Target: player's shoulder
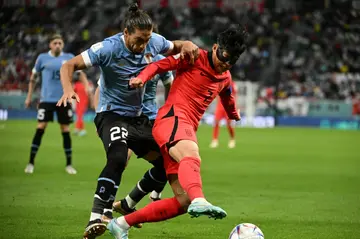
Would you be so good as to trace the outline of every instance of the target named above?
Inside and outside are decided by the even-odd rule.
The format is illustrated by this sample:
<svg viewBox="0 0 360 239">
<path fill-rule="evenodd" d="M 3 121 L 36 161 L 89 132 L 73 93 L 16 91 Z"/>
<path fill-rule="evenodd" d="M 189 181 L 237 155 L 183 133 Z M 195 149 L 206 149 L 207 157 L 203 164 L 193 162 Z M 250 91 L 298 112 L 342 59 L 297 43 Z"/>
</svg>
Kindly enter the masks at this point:
<svg viewBox="0 0 360 239">
<path fill-rule="evenodd" d="M 67 58 L 71 59 L 72 58 L 76 55 L 73 54 L 68 52 L 63 52 L 64 57 Z"/>
<path fill-rule="evenodd" d="M 121 33 L 119 33 L 104 39 L 103 41 L 93 44 L 90 48 L 93 52 L 96 52 L 100 50 L 103 51 L 108 51 L 113 52 L 111 51 L 117 52 L 121 49 L 123 48 L 122 40 L 123 34 Z"/>
<path fill-rule="evenodd" d="M 49 52 L 43 52 L 38 55 L 38 59 L 45 58 L 51 57 L 50 56 Z"/>
<path fill-rule="evenodd" d="M 147 46 L 148 47 L 153 51 L 158 53 L 159 52 L 161 51 L 164 45 L 164 41 L 166 40 L 163 36 L 156 33 L 152 33 L 151 37 Z"/>
</svg>

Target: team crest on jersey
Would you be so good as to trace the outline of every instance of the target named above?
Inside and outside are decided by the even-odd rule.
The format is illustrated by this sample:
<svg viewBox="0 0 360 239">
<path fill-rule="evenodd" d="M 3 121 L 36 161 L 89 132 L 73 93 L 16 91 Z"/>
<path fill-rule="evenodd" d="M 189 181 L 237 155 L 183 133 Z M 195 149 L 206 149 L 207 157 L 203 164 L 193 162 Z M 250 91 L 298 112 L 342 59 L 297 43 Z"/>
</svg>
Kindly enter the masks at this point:
<svg viewBox="0 0 360 239">
<path fill-rule="evenodd" d="M 119 63 L 118 61 L 118 66 L 123 66 L 127 64 L 127 63 L 126 59 L 120 59 Z"/>
<path fill-rule="evenodd" d="M 150 53 L 149 53 L 145 55 L 145 61 L 149 64 L 153 62 L 152 54 Z"/>
</svg>

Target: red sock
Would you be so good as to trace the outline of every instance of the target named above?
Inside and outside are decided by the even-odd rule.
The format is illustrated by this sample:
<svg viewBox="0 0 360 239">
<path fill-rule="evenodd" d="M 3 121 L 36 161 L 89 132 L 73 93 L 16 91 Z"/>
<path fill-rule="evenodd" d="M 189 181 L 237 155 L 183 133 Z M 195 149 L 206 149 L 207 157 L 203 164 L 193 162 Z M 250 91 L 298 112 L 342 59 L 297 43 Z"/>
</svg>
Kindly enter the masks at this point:
<svg viewBox="0 0 360 239">
<path fill-rule="evenodd" d="M 200 172 L 200 159 L 193 157 L 185 157 L 179 162 L 178 177 L 179 181 L 182 187 L 188 195 L 191 201 L 196 198 L 204 198 L 204 195 L 202 189 L 202 182 Z"/>
<path fill-rule="evenodd" d="M 216 140 L 218 139 L 219 131 L 219 123 L 215 123 L 213 133 L 213 139 Z"/>
<path fill-rule="evenodd" d="M 149 204 L 143 208 L 125 216 L 124 218 L 129 225 L 132 226 L 139 223 L 150 222 L 155 222 L 162 221 L 173 218 L 186 212 L 184 210 L 174 196 L 173 198 L 169 198 L 160 200 Z"/>
<path fill-rule="evenodd" d="M 231 138 L 232 140 L 235 136 L 235 132 L 234 129 L 231 124 L 231 122 L 229 119 L 227 122 L 227 127 Z"/>
</svg>

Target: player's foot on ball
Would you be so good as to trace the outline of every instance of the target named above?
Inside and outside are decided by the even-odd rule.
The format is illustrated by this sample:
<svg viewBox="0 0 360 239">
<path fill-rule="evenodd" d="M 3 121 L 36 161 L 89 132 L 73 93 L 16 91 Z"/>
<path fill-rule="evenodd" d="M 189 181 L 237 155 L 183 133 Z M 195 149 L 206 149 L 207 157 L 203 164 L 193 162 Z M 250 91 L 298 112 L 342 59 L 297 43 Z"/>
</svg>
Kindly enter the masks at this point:
<svg viewBox="0 0 360 239">
<path fill-rule="evenodd" d="M 210 145 L 210 148 L 217 148 L 219 144 L 218 142 L 219 141 L 215 139 L 213 140 L 212 141 Z"/>
<path fill-rule="evenodd" d="M 228 148 L 233 149 L 231 148 L 235 148 L 236 144 L 236 141 L 233 139 L 231 139 L 230 141 L 229 139 Z"/>
<path fill-rule="evenodd" d="M 122 200 L 114 202 L 113 205 L 113 209 L 114 211 L 119 213 L 123 215 L 126 215 L 136 211 L 136 210 L 134 207 L 133 209 L 129 207 L 125 199 L 122 199 Z M 142 228 L 143 225 L 140 223 L 133 226 L 137 228 Z"/>
<path fill-rule="evenodd" d="M 65 170 L 68 174 L 73 175 L 77 174 L 77 172 L 75 168 L 71 165 L 67 165 L 69 166 L 66 166 Z"/>
<path fill-rule="evenodd" d="M 86 135 L 87 134 L 86 130 L 82 130 L 78 133 L 78 137 L 79 135 L 81 137 Z"/>
<path fill-rule="evenodd" d="M 210 218 L 219 219 L 226 217 L 226 212 L 222 209 L 220 207 L 214 206 L 205 200 L 204 199 L 195 201 L 196 199 L 190 204 L 190 206 L 188 208 L 188 212 L 192 217 L 207 216 Z"/>
<path fill-rule="evenodd" d="M 107 224 L 107 228 L 114 237 L 114 238 L 119 239 L 128 239 L 128 230 L 121 228 L 119 224 L 118 224 L 116 219 L 113 219 Z"/>
<path fill-rule="evenodd" d="M 100 219 L 95 219 L 97 220 L 90 221 L 85 229 L 85 231 L 83 235 L 83 239 L 95 239 L 95 238 L 104 234 L 107 228 L 105 223 Z"/>
<path fill-rule="evenodd" d="M 28 174 L 32 174 L 34 171 L 34 165 L 30 163 L 28 164 L 27 165 L 24 171 L 24 172 Z"/>
</svg>

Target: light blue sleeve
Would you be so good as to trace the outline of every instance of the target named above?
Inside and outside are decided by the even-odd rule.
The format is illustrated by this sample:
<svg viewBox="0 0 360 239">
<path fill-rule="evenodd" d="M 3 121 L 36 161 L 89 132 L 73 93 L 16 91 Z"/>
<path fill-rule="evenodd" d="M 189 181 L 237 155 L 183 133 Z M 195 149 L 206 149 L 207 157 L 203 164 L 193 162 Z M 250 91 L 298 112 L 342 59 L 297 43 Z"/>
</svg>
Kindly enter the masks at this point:
<svg viewBox="0 0 360 239">
<path fill-rule="evenodd" d="M 152 42 L 153 46 L 156 53 L 157 54 L 164 54 L 170 50 L 174 47 L 173 43 L 170 41 L 169 41 L 162 36 L 158 34 L 154 33 L 153 32 L 152 39 L 153 37 Z"/>
<path fill-rule="evenodd" d="M 106 41 L 99 42 L 93 45 L 87 50 L 82 53 L 81 54 L 85 63 L 86 67 L 93 66 L 107 66 L 110 64 L 113 50 L 113 45 L 110 41 L 104 40 Z"/>
<path fill-rule="evenodd" d="M 37 58 L 35 64 L 35 65 L 32 71 L 33 73 L 37 73 L 41 72 L 42 58 L 42 54 L 40 54 Z"/>
</svg>

